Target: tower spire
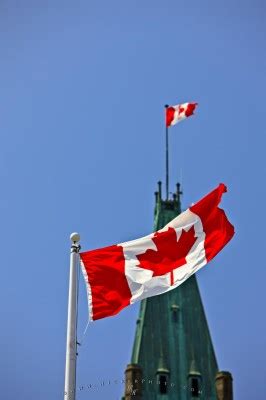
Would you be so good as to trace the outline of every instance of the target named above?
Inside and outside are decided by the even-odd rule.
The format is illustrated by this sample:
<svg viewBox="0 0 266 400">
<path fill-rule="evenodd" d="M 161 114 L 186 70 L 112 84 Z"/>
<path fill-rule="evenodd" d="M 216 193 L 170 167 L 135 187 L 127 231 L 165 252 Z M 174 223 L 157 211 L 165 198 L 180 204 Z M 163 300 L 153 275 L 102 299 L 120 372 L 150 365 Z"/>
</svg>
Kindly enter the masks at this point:
<svg viewBox="0 0 266 400">
<path fill-rule="evenodd" d="M 181 196 L 183 193 L 181 190 L 181 184 L 178 182 L 176 185 L 176 190 L 177 200 L 180 204 L 181 200 Z"/>
</svg>

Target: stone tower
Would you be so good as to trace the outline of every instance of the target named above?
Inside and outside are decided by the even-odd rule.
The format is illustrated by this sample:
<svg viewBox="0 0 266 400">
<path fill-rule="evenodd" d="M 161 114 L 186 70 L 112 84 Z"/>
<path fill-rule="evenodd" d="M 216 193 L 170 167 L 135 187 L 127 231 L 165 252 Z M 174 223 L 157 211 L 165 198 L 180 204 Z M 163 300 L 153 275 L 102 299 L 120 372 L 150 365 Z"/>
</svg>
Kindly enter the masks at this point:
<svg viewBox="0 0 266 400">
<path fill-rule="evenodd" d="M 218 367 L 204 310 L 195 274 L 178 287 L 164 294 L 146 299 L 141 302 L 139 316 L 137 323 L 131 362 L 126 368 L 125 400 L 191 400 L 199 398 L 206 400 L 232 400 L 232 376 L 228 371 L 218 372 Z M 159 181 L 159 190 L 155 193 L 156 199 L 154 222 L 154 231 L 160 229 L 181 212 L 180 197 L 181 193 L 179 183 L 176 192 L 171 200 L 162 200 L 161 185 Z"/>
</svg>

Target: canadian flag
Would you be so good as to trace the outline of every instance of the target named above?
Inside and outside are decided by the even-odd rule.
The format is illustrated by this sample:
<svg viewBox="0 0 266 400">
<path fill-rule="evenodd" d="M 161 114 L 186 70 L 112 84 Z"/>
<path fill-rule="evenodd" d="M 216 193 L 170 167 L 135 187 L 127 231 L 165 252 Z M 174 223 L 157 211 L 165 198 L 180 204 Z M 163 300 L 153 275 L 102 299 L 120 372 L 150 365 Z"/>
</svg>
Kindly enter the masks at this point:
<svg viewBox="0 0 266 400">
<path fill-rule="evenodd" d="M 127 306 L 145 298 L 161 294 L 176 288 L 213 258 L 227 243 L 234 236 L 234 228 L 228 220 L 223 210 L 218 207 L 223 193 L 227 191 L 224 184 L 220 184 L 218 187 L 197 203 L 175 218 L 162 229 L 147 236 L 127 242 L 95 250 L 80 253 L 81 265 L 87 287 L 88 299 L 90 314 L 90 320 L 95 320 L 114 315 Z"/>
<path fill-rule="evenodd" d="M 185 104 L 181 104 L 174 106 L 166 106 L 166 126 L 168 127 L 176 124 L 186 118 L 192 115 L 193 115 L 195 109 L 198 104 L 199 103 L 183 103 Z"/>
</svg>

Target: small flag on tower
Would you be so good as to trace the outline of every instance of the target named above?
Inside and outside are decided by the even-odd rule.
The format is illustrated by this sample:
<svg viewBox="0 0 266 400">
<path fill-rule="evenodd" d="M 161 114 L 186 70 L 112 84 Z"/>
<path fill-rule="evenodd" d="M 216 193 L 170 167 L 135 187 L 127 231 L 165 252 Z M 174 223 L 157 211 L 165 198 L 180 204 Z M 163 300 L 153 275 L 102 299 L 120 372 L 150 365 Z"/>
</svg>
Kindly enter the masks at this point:
<svg viewBox="0 0 266 400">
<path fill-rule="evenodd" d="M 82 268 L 87 287 L 88 300 L 90 311 L 90 319 L 95 320 L 115 315 L 125 307 L 140 300 L 167 292 L 177 287 L 206 264 L 230 241 L 234 234 L 234 228 L 228 220 L 224 212 L 218 206 L 226 189 L 225 184 L 220 184 L 218 187 L 198 202 L 172 220 L 162 229 L 145 237 L 119 244 L 95 250 L 84 252 L 80 254 Z"/>
<path fill-rule="evenodd" d="M 172 126 L 176 124 L 186 118 L 192 115 L 193 115 L 194 111 L 198 104 L 199 103 L 184 103 L 179 105 L 171 106 L 166 106 L 166 125 L 167 127 Z"/>
</svg>

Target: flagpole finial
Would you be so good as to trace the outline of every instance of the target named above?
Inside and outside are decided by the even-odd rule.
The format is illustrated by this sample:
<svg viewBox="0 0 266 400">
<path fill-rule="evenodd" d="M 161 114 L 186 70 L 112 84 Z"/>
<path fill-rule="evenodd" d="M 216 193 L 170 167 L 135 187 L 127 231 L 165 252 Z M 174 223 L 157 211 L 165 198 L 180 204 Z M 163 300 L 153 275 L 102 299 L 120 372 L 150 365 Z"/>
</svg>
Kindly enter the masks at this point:
<svg viewBox="0 0 266 400">
<path fill-rule="evenodd" d="M 75 244 L 80 241 L 80 236 L 77 232 L 73 232 L 70 236 L 70 240 L 74 243 L 72 244 Z"/>
</svg>

